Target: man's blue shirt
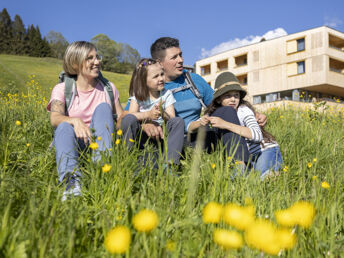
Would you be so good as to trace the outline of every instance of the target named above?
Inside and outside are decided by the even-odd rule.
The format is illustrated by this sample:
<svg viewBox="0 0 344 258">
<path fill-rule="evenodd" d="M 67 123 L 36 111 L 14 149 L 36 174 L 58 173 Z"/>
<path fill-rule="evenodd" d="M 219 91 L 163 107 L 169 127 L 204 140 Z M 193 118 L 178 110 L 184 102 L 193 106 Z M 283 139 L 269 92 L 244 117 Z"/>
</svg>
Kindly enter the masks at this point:
<svg viewBox="0 0 344 258">
<path fill-rule="evenodd" d="M 200 117 L 202 107 L 199 101 L 189 88 L 178 92 L 174 93 L 174 97 L 176 101 L 174 105 L 176 116 L 183 118 L 185 123 L 185 127 L 186 133 L 190 123 L 193 121 L 197 121 Z M 194 83 L 199 90 L 200 94 L 202 97 L 204 104 L 208 106 L 212 102 L 213 90 L 207 82 L 200 76 L 194 73 L 190 73 L 192 79 Z M 185 76 L 182 75 L 173 81 L 165 83 L 165 90 L 171 90 L 175 88 L 178 88 L 186 84 L 185 80 Z"/>
</svg>

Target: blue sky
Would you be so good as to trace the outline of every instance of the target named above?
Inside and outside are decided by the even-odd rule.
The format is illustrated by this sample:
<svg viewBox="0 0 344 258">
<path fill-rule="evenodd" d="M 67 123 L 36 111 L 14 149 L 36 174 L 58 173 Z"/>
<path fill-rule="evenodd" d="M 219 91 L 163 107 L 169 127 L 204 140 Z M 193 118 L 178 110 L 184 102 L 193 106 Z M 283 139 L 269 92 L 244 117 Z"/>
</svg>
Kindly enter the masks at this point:
<svg viewBox="0 0 344 258">
<path fill-rule="evenodd" d="M 92 1 L 88 0 L 44 0 L 1 0 L 0 5 L 1 10 L 6 7 L 12 19 L 16 14 L 20 15 L 25 25 L 34 24 L 40 27 L 42 35 L 46 35 L 50 30 L 61 32 L 69 42 L 80 40 L 88 40 L 100 33 L 104 33 L 117 42 L 129 43 L 132 47 L 136 48 L 143 57 L 149 56 L 149 49 L 154 40 L 162 36 L 172 36 L 180 39 L 181 46 L 186 64 L 192 65 L 197 60 L 230 47 L 234 47 L 257 40 L 264 35 L 271 38 L 301 31 L 320 26 L 327 25 L 344 33 L 344 0 L 312 0 L 291 0 L 287 1 L 275 0 L 268 1 L 246 0 L 239 1 L 223 0 L 158 0 L 129 0 L 125 1 L 109 0 Z"/>
</svg>

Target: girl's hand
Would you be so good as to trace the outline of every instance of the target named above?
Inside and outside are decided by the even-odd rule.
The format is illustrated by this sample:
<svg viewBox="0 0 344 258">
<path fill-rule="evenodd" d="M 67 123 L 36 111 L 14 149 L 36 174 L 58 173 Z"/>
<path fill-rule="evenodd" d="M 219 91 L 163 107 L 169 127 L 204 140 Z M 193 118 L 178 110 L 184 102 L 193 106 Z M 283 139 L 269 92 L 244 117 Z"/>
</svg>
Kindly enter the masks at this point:
<svg viewBox="0 0 344 258">
<path fill-rule="evenodd" d="M 158 103 L 157 105 L 156 105 L 149 111 L 148 112 L 148 118 L 152 120 L 155 120 L 159 118 L 161 114 L 160 112 L 160 108 Z"/>
<path fill-rule="evenodd" d="M 209 116 L 207 115 L 205 115 L 200 118 L 200 122 L 201 126 L 206 126 L 209 122 Z"/>
<path fill-rule="evenodd" d="M 222 129 L 226 129 L 226 123 L 228 123 L 219 117 L 214 117 L 210 116 L 212 117 L 208 117 L 208 119 L 211 125 L 214 127 Z"/>
<path fill-rule="evenodd" d="M 73 128 L 74 126 L 74 131 L 76 135 L 76 137 L 82 139 L 86 145 L 89 142 L 92 136 L 91 132 L 88 126 L 79 118 L 73 118 L 72 122 Z"/>
</svg>

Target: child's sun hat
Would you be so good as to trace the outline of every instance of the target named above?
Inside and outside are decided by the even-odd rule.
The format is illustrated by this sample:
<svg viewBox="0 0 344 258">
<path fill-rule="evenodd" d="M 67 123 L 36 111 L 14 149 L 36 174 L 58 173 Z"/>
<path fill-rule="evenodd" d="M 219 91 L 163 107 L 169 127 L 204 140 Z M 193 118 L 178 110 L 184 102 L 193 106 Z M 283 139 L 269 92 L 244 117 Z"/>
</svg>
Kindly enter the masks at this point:
<svg viewBox="0 0 344 258">
<path fill-rule="evenodd" d="M 245 97 L 247 93 L 241 86 L 239 81 L 235 75 L 233 73 L 229 72 L 224 72 L 217 76 L 215 83 L 215 87 L 213 96 L 213 100 L 224 94 L 230 91 L 239 91 L 240 93 L 240 97 L 243 98 Z"/>
</svg>

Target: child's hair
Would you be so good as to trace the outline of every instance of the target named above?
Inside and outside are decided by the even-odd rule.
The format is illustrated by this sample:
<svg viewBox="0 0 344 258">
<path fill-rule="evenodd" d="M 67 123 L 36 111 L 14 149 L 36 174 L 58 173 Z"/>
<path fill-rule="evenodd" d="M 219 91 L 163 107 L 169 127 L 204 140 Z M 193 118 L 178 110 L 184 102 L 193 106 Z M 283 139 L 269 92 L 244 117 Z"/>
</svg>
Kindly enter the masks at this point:
<svg viewBox="0 0 344 258">
<path fill-rule="evenodd" d="M 205 114 L 207 114 L 211 115 L 217 108 L 221 107 L 221 103 L 219 103 L 219 100 L 221 96 L 220 96 L 217 98 L 212 100 L 211 104 L 208 107 L 205 111 Z M 264 127 L 260 126 L 261 131 L 263 136 L 263 140 L 266 142 L 270 142 L 275 141 L 275 137 L 270 133 L 265 130 Z M 254 115 L 256 115 L 256 111 L 252 105 L 247 101 L 240 97 L 239 106 L 241 105 L 245 105 L 246 106 L 253 111 Z"/>
<path fill-rule="evenodd" d="M 139 61 L 134 70 L 132 76 L 130 83 L 129 92 L 130 96 L 135 96 L 135 98 L 139 101 L 144 101 L 148 99 L 149 97 L 149 90 L 147 84 L 147 69 L 149 65 L 156 64 L 157 62 L 156 60 L 148 58 L 144 58 Z"/>
</svg>

